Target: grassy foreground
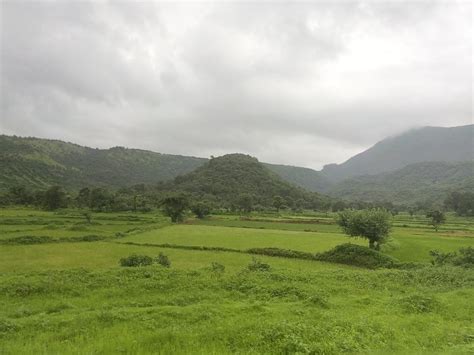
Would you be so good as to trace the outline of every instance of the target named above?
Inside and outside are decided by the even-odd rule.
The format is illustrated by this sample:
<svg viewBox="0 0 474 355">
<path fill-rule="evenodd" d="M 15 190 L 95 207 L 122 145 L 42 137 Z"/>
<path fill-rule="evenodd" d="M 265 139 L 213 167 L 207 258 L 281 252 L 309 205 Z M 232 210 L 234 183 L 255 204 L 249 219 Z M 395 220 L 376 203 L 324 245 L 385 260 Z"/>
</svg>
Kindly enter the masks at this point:
<svg viewBox="0 0 474 355">
<path fill-rule="evenodd" d="M 451 218 L 443 230 L 436 234 L 420 220 L 410 220 L 408 216 L 398 216 L 392 242 L 385 252 L 403 261 L 416 261 L 427 265 L 411 270 L 371 270 L 322 262 L 261 256 L 257 259 L 271 266 L 269 271 L 252 271 L 247 268 L 253 256 L 242 252 L 190 250 L 156 247 L 161 244 L 233 248 L 239 251 L 254 247 L 276 247 L 311 252 L 324 251 L 348 241 L 328 219 L 314 218 L 296 222 L 288 217 L 274 217 L 243 221 L 235 216 L 214 218 L 206 221 L 189 221 L 193 224 L 170 226 L 165 219 L 155 214 L 97 214 L 88 225 L 78 212 L 49 213 L 26 210 L 0 210 L 0 241 L 24 236 L 62 238 L 95 234 L 103 239 L 90 242 L 57 241 L 40 244 L 0 244 L 0 353 L 82 353 L 193 353 L 312 353 L 316 354 L 367 353 L 431 354 L 436 353 L 469 354 L 474 352 L 474 270 L 455 267 L 431 267 L 427 251 L 434 249 L 449 251 L 474 244 L 473 220 Z M 120 268 L 117 260 L 133 253 L 157 256 L 161 251 L 171 259 L 171 268 L 154 265 L 137 268 Z M 222 264 L 226 269 L 212 267 L 212 263 Z"/>
</svg>

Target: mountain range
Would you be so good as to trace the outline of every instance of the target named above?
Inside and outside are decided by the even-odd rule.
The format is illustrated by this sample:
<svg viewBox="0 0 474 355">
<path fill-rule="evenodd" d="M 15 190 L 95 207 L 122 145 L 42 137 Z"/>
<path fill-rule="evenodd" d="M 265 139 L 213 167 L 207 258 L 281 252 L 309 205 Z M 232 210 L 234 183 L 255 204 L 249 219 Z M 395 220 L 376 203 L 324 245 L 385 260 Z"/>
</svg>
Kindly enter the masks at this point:
<svg viewBox="0 0 474 355">
<path fill-rule="evenodd" d="M 377 201 L 384 200 L 400 203 L 411 203 L 420 199 L 439 200 L 452 190 L 474 190 L 473 176 L 474 146 L 474 125 L 456 127 L 424 127 L 382 140 L 370 148 L 341 164 L 326 165 L 321 171 L 299 167 L 261 163 L 271 172 L 288 183 L 313 192 L 318 192 L 349 200 Z M 5 190 L 12 186 L 23 185 L 36 189 L 41 189 L 57 184 L 73 190 L 86 186 L 100 186 L 116 188 L 138 184 L 153 184 L 171 180 L 179 176 L 188 174 L 205 165 L 210 159 L 186 156 L 163 154 L 149 151 L 119 147 L 107 149 L 96 149 L 56 140 L 0 135 L 0 190 Z M 232 157 L 238 159 L 241 155 L 235 154 L 225 161 L 232 166 Z"/>
</svg>

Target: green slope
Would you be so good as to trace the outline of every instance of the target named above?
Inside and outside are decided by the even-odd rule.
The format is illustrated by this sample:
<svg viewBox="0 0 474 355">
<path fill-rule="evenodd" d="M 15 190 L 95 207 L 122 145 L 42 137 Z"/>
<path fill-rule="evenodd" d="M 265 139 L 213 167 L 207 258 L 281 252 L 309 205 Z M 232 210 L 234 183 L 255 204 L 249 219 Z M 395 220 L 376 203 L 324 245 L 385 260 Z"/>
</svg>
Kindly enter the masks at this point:
<svg viewBox="0 0 474 355">
<path fill-rule="evenodd" d="M 406 204 L 410 204 L 417 201 L 438 202 L 442 202 L 449 192 L 456 190 L 474 191 L 474 162 L 470 161 L 466 162 L 455 163 L 437 162 L 426 162 L 409 165 L 401 169 L 391 172 L 374 175 L 370 175 L 355 177 L 342 181 L 331 188 L 329 192 L 331 196 L 338 197 L 350 200 L 373 201 L 391 201 L 395 203 Z"/>
<path fill-rule="evenodd" d="M 169 180 L 180 174 L 184 174 L 193 170 L 204 163 L 207 159 L 174 155 L 161 154 L 148 151 L 117 147 L 103 150 L 84 147 L 60 141 L 32 138 L 11 137 L 2 135 L 0 139 L 0 189 L 5 189 L 14 185 L 24 185 L 34 188 L 42 188 L 55 184 L 59 184 L 71 189 L 75 189 L 90 185 L 114 187 L 128 186 L 141 183 L 152 184 L 160 181 Z"/>
<path fill-rule="evenodd" d="M 236 202 L 241 194 L 251 194 L 254 198 L 254 202 L 266 206 L 271 206 L 274 196 L 280 195 L 291 205 L 291 201 L 303 200 L 309 203 L 319 203 L 328 199 L 317 194 L 307 191 L 293 185 L 284 180 L 255 158 L 241 154 L 231 154 L 214 158 L 194 171 L 183 176 L 179 176 L 172 183 L 166 184 L 161 188 L 168 190 L 182 191 L 201 196 L 207 196 L 219 201 Z"/>
<path fill-rule="evenodd" d="M 59 184 L 71 189 L 76 189 L 86 186 L 107 186 L 112 188 L 132 185 L 141 183 L 150 184 L 173 179 L 177 176 L 185 174 L 206 163 L 208 159 L 185 156 L 161 154 L 156 152 L 118 147 L 103 150 L 90 148 L 56 140 L 33 138 L 26 138 L 0 135 L 0 191 L 16 185 L 24 185 L 33 188 L 45 188 L 52 185 Z M 311 169 L 280 165 L 266 164 L 268 168 L 287 181 L 311 191 L 325 191 L 323 187 L 328 182 L 318 172 Z"/>
</svg>

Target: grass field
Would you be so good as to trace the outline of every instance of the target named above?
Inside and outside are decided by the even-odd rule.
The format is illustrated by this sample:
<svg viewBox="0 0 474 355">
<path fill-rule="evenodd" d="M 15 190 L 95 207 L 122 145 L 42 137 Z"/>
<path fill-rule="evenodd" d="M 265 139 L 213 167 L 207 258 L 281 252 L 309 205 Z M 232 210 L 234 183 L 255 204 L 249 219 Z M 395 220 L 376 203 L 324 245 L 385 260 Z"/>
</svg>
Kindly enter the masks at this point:
<svg viewBox="0 0 474 355">
<path fill-rule="evenodd" d="M 436 234 L 422 216 L 399 215 L 395 218 L 392 240 L 382 251 L 404 262 L 415 262 L 427 265 L 408 270 L 388 269 L 371 270 L 338 264 L 276 257 L 258 256 L 259 261 L 270 265 L 270 271 L 252 271 L 247 268 L 253 257 L 245 251 L 250 248 L 276 247 L 314 253 L 325 251 L 345 242 L 367 245 L 365 241 L 344 236 L 329 216 L 256 215 L 242 219 L 238 216 L 217 216 L 201 221 L 190 219 L 185 224 L 171 225 L 167 219 L 156 213 L 93 214 L 90 225 L 79 211 L 47 212 L 24 209 L 2 209 L 0 213 L 0 353 L 10 354 L 27 353 L 100 353 L 203 353 L 311 353 L 320 354 L 359 353 L 472 354 L 474 350 L 474 270 L 457 267 L 430 267 L 430 250 L 453 251 L 466 246 L 474 246 L 474 220 L 449 216 L 447 224 Z M 134 253 L 156 257 L 162 251 L 171 261 L 171 268 L 154 265 L 136 268 L 119 267 L 119 259 Z M 16 244 L 13 238 L 30 238 L 51 237 L 41 244 Z M 227 248 L 227 251 L 181 249 L 182 246 Z M 73 239 L 93 235 L 100 239 L 94 241 L 80 241 Z M 223 265 L 225 270 L 211 266 L 213 262 Z"/>
</svg>

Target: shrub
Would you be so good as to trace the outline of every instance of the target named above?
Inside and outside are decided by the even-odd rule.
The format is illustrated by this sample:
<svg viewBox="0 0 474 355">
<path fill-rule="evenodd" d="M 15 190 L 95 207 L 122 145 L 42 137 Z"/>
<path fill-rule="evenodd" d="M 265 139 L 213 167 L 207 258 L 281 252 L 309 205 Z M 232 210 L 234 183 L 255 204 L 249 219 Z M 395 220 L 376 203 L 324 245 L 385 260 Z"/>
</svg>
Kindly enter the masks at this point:
<svg viewBox="0 0 474 355">
<path fill-rule="evenodd" d="M 120 265 L 124 267 L 135 267 L 151 265 L 153 263 L 153 259 L 150 256 L 133 254 L 129 256 L 124 258 L 120 258 Z"/>
<path fill-rule="evenodd" d="M 252 257 L 252 262 L 247 266 L 248 270 L 253 271 L 269 271 L 270 269 L 270 265 L 262 262 L 254 257 L 253 259 Z"/>
<path fill-rule="evenodd" d="M 404 311 L 408 313 L 427 313 L 433 311 L 439 307 L 439 302 L 433 297 L 428 295 L 420 294 L 414 294 L 400 299 L 398 302 Z"/>
<path fill-rule="evenodd" d="M 1 240 L 0 239 L 0 244 L 22 244 L 27 245 L 32 244 L 36 244 L 53 243 L 57 241 L 52 237 L 48 236 L 21 236 L 19 237 L 9 238 Z"/>
<path fill-rule="evenodd" d="M 211 265 L 211 271 L 217 274 L 221 274 L 224 273 L 225 270 L 225 266 L 221 264 L 216 262 L 212 262 Z"/>
<path fill-rule="evenodd" d="M 314 259 L 314 255 L 310 253 L 306 252 L 297 251 L 288 249 L 284 249 L 269 247 L 267 248 L 252 248 L 247 250 L 248 253 L 252 254 L 265 255 L 275 257 L 275 256 L 280 257 L 292 258 L 301 259 Z"/>
<path fill-rule="evenodd" d="M 160 253 L 156 259 L 155 259 L 157 263 L 165 267 L 169 268 L 171 265 L 171 263 L 168 257 L 162 253 Z"/>
<path fill-rule="evenodd" d="M 371 268 L 371 269 L 383 267 L 389 268 L 397 266 L 398 263 L 396 259 L 381 253 L 377 251 L 366 247 L 348 243 L 339 245 L 331 250 L 321 253 L 315 255 L 315 260 L 352 265 L 362 267 Z"/>
<path fill-rule="evenodd" d="M 434 265 L 439 266 L 448 264 L 457 266 L 470 267 L 470 268 L 474 267 L 474 247 L 465 247 L 467 248 L 462 248 L 457 252 L 452 252 L 444 253 L 436 250 L 430 251 L 430 254 L 433 258 L 431 262 Z"/>
</svg>

